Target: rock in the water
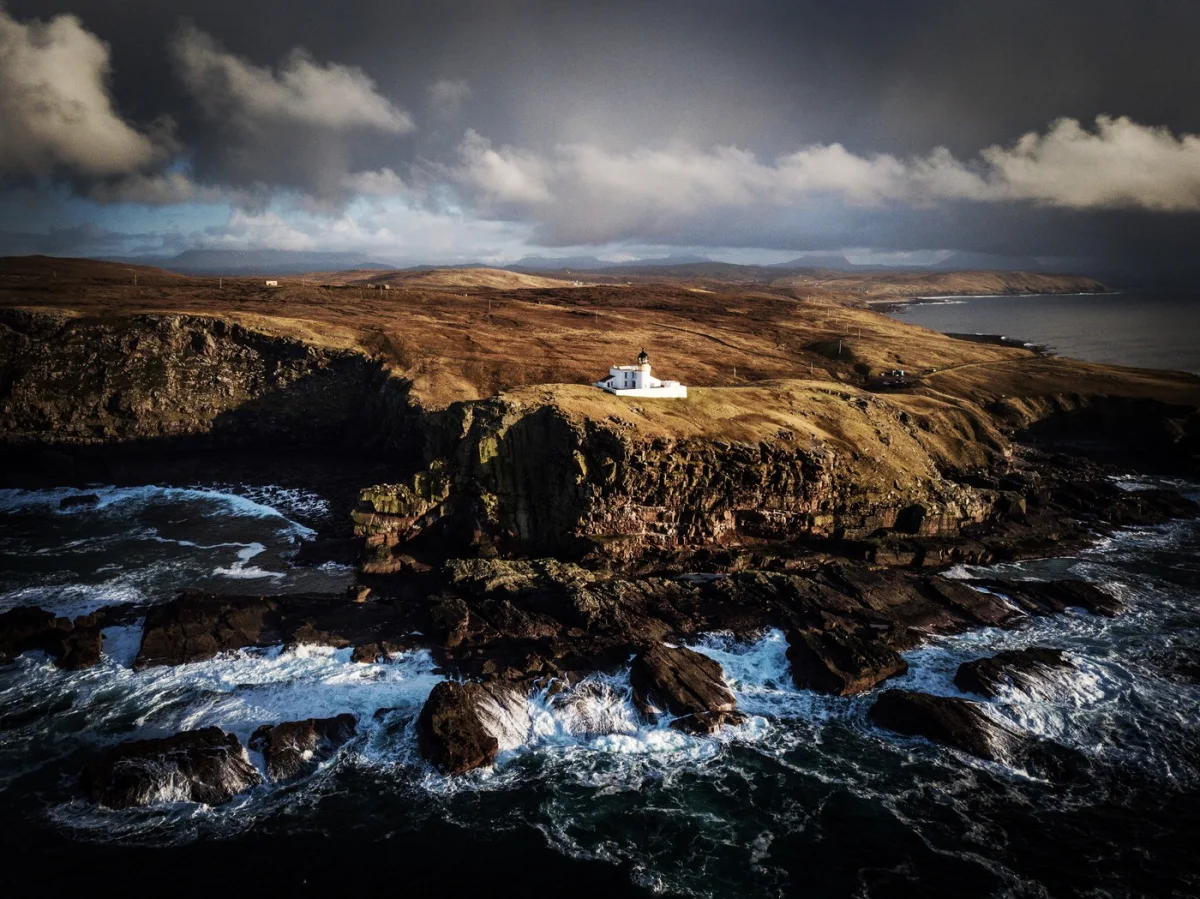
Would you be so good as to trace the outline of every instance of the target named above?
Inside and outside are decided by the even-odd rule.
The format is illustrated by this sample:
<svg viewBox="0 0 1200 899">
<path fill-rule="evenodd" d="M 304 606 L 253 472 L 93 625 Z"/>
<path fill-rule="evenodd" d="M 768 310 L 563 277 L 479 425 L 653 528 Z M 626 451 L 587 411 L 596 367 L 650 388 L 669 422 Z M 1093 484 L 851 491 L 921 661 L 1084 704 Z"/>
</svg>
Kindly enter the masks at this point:
<svg viewBox="0 0 1200 899">
<path fill-rule="evenodd" d="M 377 642 L 356 646 L 351 653 L 351 661 L 356 663 L 367 664 L 374 664 L 382 661 L 387 657 L 384 651 Z"/>
<path fill-rule="evenodd" d="M 196 593 L 186 592 L 175 601 L 154 606 L 147 613 L 141 644 L 135 663 L 136 668 L 165 664 L 178 665 L 207 660 L 222 652 L 283 642 L 283 635 L 277 623 L 278 613 L 273 599 L 253 596 L 219 597 Z"/>
<path fill-rule="evenodd" d="M 434 687 L 421 712 L 417 722 L 418 744 L 423 756 L 445 774 L 459 774 L 493 764 L 500 747 L 497 730 L 501 728 L 514 707 L 523 706 L 523 698 L 509 685 L 497 683 L 464 683 L 444 681 Z"/>
<path fill-rule="evenodd" d="M 259 727 L 252 736 L 249 744 L 252 749 L 262 753 L 269 778 L 273 781 L 284 781 L 308 774 L 354 736 L 356 729 L 356 717 L 347 713 L 332 718 L 318 719 L 314 718 Z"/>
<path fill-rule="evenodd" d="M 745 718 L 736 708 L 736 699 L 726 684 L 720 664 L 707 656 L 684 647 L 669 647 L 660 644 L 643 651 L 635 657 L 630 674 L 635 704 L 642 713 L 652 720 L 666 712 L 675 717 L 672 727 L 694 733 L 712 733 L 723 725 L 741 722 Z"/>
<path fill-rule="evenodd" d="M 406 644 L 414 627 L 402 608 L 386 603 L 357 603 L 345 594 L 295 594 L 283 596 L 216 595 L 198 591 L 184 591 L 176 600 L 153 606 L 147 613 L 135 669 L 162 664 L 178 665 L 206 660 L 222 652 L 275 645 L 316 644 L 341 648 L 375 643 L 385 650 Z"/>
<path fill-rule="evenodd" d="M 18 607 L 0 614 L 0 663 L 8 663 L 24 652 L 35 650 L 49 651 L 71 627 L 70 622 L 42 609 L 29 607 Z"/>
<path fill-rule="evenodd" d="M 979 703 L 953 697 L 946 697 L 895 689 L 890 689 L 881 694 L 869 711 L 870 720 L 889 730 L 909 736 L 921 736 L 989 760 L 1000 760 L 1011 737 L 1015 736 L 988 717 Z"/>
<path fill-rule="evenodd" d="M 1025 649 L 1005 651 L 994 656 L 964 663 L 958 668 L 954 681 L 961 690 L 991 697 L 997 696 L 1002 687 L 1012 685 L 1027 693 L 1035 693 L 1056 670 L 1073 669 L 1073 665 L 1065 657 L 1062 651 L 1043 647 L 1031 647 Z"/>
<path fill-rule="evenodd" d="M 54 658 L 58 667 L 73 670 L 92 666 L 100 662 L 102 651 L 102 636 L 92 617 L 80 617 L 74 625 L 70 619 L 57 617 L 51 613 L 37 608 L 19 607 L 0 614 L 0 664 L 8 663 L 24 652 L 39 650 L 45 652 Z"/>
<path fill-rule="evenodd" d="M 91 801 L 115 809 L 149 805 L 153 803 L 187 801 L 211 805 L 221 804 L 262 782 L 261 776 L 247 758 L 245 751 L 236 736 L 211 727 L 204 729 L 184 732 L 165 738 L 126 742 L 112 748 L 103 756 L 85 767 L 81 775 L 81 785 Z"/>
<path fill-rule="evenodd" d="M 882 693 L 868 713 L 877 725 L 900 734 L 923 737 L 987 760 L 999 762 L 1057 780 L 1076 780 L 1086 773 L 1086 759 L 1078 752 L 1048 741 L 1032 738 L 1009 728 L 986 715 L 983 704 L 964 699 L 893 689 Z"/>
<path fill-rule="evenodd" d="M 983 581 L 971 582 L 978 586 L 1006 595 L 1017 605 L 1033 614 L 1059 614 L 1069 607 L 1081 607 L 1089 612 L 1107 617 L 1113 617 L 1124 611 L 1124 605 L 1120 600 L 1091 583 L 1073 579 L 1049 581 Z"/>
<path fill-rule="evenodd" d="M 789 648 L 787 653 L 794 681 L 801 689 L 811 689 L 818 692 L 846 696 L 869 690 L 886 679 L 907 672 L 907 662 L 890 647 L 876 640 L 869 640 L 842 632 L 826 631 L 791 632 L 788 637 Z"/>
<path fill-rule="evenodd" d="M 75 670 L 90 667 L 99 663 L 102 655 L 102 634 L 98 628 L 77 627 L 59 637 L 58 644 L 51 651 L 55 654 L 58 667 L 70 670 Z"/>
</svg>

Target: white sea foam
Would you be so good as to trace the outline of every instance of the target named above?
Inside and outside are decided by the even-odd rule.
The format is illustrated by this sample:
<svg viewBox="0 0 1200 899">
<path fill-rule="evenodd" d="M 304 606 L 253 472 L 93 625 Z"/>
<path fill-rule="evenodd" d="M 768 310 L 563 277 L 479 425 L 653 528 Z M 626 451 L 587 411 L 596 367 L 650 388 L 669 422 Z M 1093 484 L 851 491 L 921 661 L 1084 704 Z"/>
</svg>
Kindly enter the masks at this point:
<svg viewBox="0 0 1200 899">
<path fill-rule="evenodd" d="M 85 615 L 107 606 L 126 603 L 144 603 L 152 598 L 136 584 L 120 578 L 115 580 L 96 585 L 73 583 L 26 587 L 0 594 L 0 613 L 19 606 L 36 606 L 66 617 Z"/>
<path fill-rule="evenodd" d="M 280 510 L 241 494 L 201 488 L 160 487 L 151 485 L 137 487 L 91 486 L 86 488 L 8 489 L 0 489 L 0 512 L 13 512 L 27 509 L 52 511 L 65 515 L 85 515 L 112 510 L 125 512 L 157 502 L 189 502 L 212 503 L 221 507 L 221 512 L 226 515 L 278 520 L 286 524 L 299 535 L 310 536 L 316 534 L 312 529 L 291 520 Z M 96 503 L 61 508 L 62 499 L 80 495 L 94 495 L 97 499 Z"/>
<path fill-rule="evenodd" d="M 286 572 L 275 572 L 264 570 L 255 566 L 249 565 L 250 560 L 264 552 L 266 548 L 262 543 L 251 543 L 240 549 L 237 554 L 238 561 L 227 567 L 219 567 L 214 570 L 214 574 L 226 577 L 247 579 L 268 578 L 280 579 L 286 576 Z"/>
</svg>

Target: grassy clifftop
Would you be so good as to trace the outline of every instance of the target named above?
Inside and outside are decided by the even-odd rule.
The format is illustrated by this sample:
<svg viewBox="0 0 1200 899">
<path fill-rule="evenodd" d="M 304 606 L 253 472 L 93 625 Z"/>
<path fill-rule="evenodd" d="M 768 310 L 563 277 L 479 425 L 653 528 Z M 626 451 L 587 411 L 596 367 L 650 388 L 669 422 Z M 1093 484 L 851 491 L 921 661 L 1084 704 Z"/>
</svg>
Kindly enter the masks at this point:
<svg viewBox="0 0 1200 899">
<path fill-rule="evenodd" d="M 587 384 L 601 377 L 611 364 L 631 361 L 643 347 L 649 351 L 657 371 L 695 387 L 744 387 L 779 379 L 861 383 L 872 373 L 898 368 L 925 374 L 938 370 L 926 385 L 934 392 L 974 400 L 981 389 L 1000 396 L 1060 391 L 1195 396 L 1195 380 L 1161 373 L 1141 373 L 1038 357 L 1022 349 L 968 343 L 889 319 L 864 308 L 844 305 L 840 293 L 820 286 L 779 290 L 737 284 L 700 291 L 679 283 L 509 289 L 408 287 L 383 291 L 360 286 L 332 287 L 282 277 L 276 289 L 257 279 L 190 278 L 106 263 L 44 259 L 0 260 L 0 305 L 57 310 L 76 317 L 107 318 L 158 312 L 210 316 L 265 334 L 292 337 L 328 349 L 356 349 L 374 357 L 412 385 L 411 399 L 429 410 L 545 382 Z"/>
</svg>

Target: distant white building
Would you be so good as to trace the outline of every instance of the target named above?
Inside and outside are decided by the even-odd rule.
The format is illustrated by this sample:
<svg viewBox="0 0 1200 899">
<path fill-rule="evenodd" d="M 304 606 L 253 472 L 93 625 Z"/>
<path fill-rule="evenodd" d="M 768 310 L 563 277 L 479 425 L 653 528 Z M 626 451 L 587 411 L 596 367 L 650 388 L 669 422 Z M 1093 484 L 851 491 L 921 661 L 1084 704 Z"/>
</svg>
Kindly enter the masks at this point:
<svg viewBox="0 0 1200 899">
<path fill-rule="evenodd" d="M 265 287 L 278 287 L 280 283 L 276 280 L 265 280 Z"/>
<path fill-rule="evenodd" d="M 601 381 L 595 382 L 595 386 L 619 396 L 653 397 L 662 398 L 687 398 L 687 387 L 676 380 L 662 381 L 652 376 L 648 354 L 643 350 L 637 360 L 637 364 L 612 366 L 608 377 Z"/>
</svg>

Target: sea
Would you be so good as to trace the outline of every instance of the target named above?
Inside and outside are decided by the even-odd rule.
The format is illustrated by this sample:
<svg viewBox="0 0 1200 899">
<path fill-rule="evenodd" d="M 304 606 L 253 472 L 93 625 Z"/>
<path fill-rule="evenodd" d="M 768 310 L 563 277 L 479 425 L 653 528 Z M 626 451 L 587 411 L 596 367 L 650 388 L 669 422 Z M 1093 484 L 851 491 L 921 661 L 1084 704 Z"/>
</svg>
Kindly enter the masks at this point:
<svg viewBox="0 0 1200 899">
<path fill-rule="evenodd" d="M 1044 347 L 1058 355 L 1109 364 L 1200 373 L 1200 293 L 1139 288 L 1104 294 L 1036 295 L 926 298 L 894 307 L 891 315 L 899 320 L 945 333 L 998 335 Z"/>
<path fill-rule="evenodd" d="M 796 688 L 789 677 L 784 634 L 770 629 L 748 640 L 721 633 L 697 635 L 690 645 L 720 662 L 748 720 L 715 736 L 690 736 L 637 718 L 626 669 L 592 676 L 562 691 L 538 694 L 504 725 L 496 766 L 456 778 L 441 776 L 416 751 L 414 720 L 432 686 L 447 677 L 425 650 L 408 651 L 376 664 L 353 663 L 347 650 L 280 646 L 237 652 L 189 665 L 132 670 L 143 623 L 136 615 L 104 632 L 104 660 L 95 668 L 67 673 L 36 652 L 0 668 L 0 841 L 9 883 L 28 882 L 40 897 L 105 887 L 174 895 L 312 895 L 820 897 L 1195 897 L 1200 887 L 1200 521 L 1122 530 L 1077 553 L 1015 564 L 950 569 L 949 576 L 1082 577 L 1126 601 L 1129 611 L 1111 620 L 1080 611 L 935 640 L 905 654 L 911 670 L 894 685 L 952 696 L 957 665 L 1007 649 L 1034 645 L 1062 648 L 1075 667 L 1030 692 L 1012 689 L 987 702 L 988 714 L 1020 731 L 1069 746 L 1088 758 L 1089 778 L 1068 785 L 876 728 L 866 716 L 872 697 L 824 697 Z M 90 485 L 95 502 L 62 506 L 79 488 L 0 489 L 0 611 L 27 604 L 74 616 L 118 603 L 150 608 L 189 586 L 252 594 L 344 590 L 354 576 L 347 565 L 300 565 L 299 544 L 329 525 L 330 498 L 295 486 L 199 481 L 186 485 Z M 216 724 L 245 742 L 258 725 L 345 712 L 358 716 L 358 735 L 309 777 L 281 786 L 263 785 L 217 808 L 165 799 L 150 808 L 112 811 L 90 806 L 79 794 L 76 776 L 85 763 L 114 743 Z M 1025 297 L 969 301 L 973 308 L 1031 308 L 1006 317 L 1005 331 L 1065 348 L 1068 322 L 1092 303 L 1131 303 L 1132 298 L 1054 298 L 1056 325 L 1042 327 Z M 1200 501 L 1200 484 L 1128 477 L 1117 478 L 1122 487 L 1171 486 Z M 950 322 L 948 330 L 996 332 L 981 316 Z M 1071 339 L 1104 353 L 1102 337 L 1082 325 Z M 965 308 L 943 304 L 906 310 L 910 317 Z M 1138 348 L 1115 360 L 1134 365 Z"/>
</svg>

